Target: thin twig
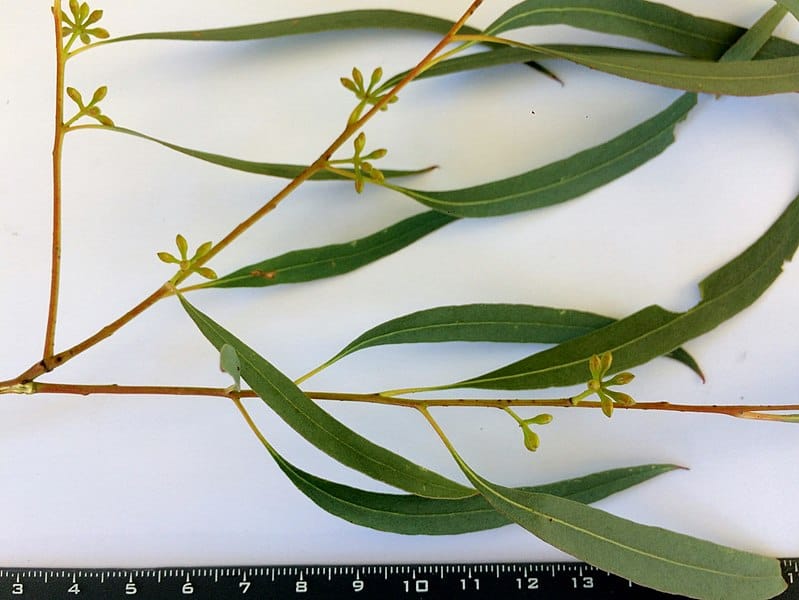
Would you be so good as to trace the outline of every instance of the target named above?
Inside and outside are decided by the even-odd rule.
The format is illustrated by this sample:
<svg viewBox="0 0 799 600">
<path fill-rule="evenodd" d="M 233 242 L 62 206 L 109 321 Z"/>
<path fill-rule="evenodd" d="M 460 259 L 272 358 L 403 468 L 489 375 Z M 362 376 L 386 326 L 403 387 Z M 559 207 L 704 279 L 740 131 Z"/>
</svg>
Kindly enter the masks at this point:
<svg viewBox="0 0 799 600">
<path fill-rule="evenodd" d="M 583 400 L 575 405 L 572 398 L 544 399 L 527 399 L 523 398 L 505 399 L 460 398 L 444 399 L 418 399 L 398 397 L 389 397 L 379 394 L 367 394 L 315 391 L 304 391 L 308 397 L 315 400 L 353 402 L 413 408 L 456 407 L 505 409 L 509 407 L 562 408 L 576 408 L 601 409 L 601 402 Z M 250 390 L 233 391 L 226 388 L 183 386 L 130 386 L 110 384 L 91 385 L 36 382 L 27 388 L 30 394 L 70 394 L 87 396 L 96 394 L 117 395 L 158 395 L 239 398 L 254 398 L 258 395 Z M 666 402 L 640 402 L 629 406 L 619 405 L 613 407 L 618 410 L 650 410 L 679 412 L 717 414 L 740 418 L 767 420 L 761 413 L 789 411 L 799 411 L 799 404 L 785 405 L 715 405 L 677 404 Z"/>
<path fill-rule="evenodd" d="M 56 64 L 56 75 L 54 129 L 54 141 L 52 153 L 52 173 L 53 187 L 51 261 L 50 286 L 48 308 L 43 354 L 43 360 L 47 360 L 54 353 L 60 283 L 62 236 L 62 222 L 61 174 L 63 142 L 65 130 L 63 120 L 64 79 L 65 59 L 62 44 L 62 25 L 60 0 L 56 0 L 53 6 L 53 14 L 55 30 Z"/>
</svg>

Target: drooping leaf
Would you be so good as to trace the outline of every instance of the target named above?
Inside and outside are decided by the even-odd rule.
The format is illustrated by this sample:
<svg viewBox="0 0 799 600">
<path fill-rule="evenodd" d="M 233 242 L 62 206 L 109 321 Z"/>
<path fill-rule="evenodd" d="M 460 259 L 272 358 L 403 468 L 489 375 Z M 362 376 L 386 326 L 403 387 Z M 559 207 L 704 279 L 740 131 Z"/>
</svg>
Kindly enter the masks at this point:
<svg viewBox="0 0 799 600">
<path fill-rule="evenodd" d="M 595 331 L 613 323 L 615 319 L 584 311 L 516 304 L 472 304 L 466 305 L 437 307 L 416 312 L 387 321 L 367 331 L 351 342 L 322 366 L 327 367 L 348 355 L 372 347 L 395 344 L 448 342 L 457 341 L 526 343 L 560 343 Z M 670 355 L 702 376 L 701 371 L 693 358 L 685 350 L 680 349 Z"/>
<path fill-rule="evenodd" d="M 440 212 L 458 217 L 483 217 L 500 215 L 547 206 L 572 199 L 626 174 L 661 152 L 673 142 L 675 126 L 684 118 L 697 101 L 694 95 L 684 94 L 663 111 L 608 142 L 583 151 L 569 157 L 513 177 L 464 189 L 445 191 L 422 191 L 394 185 L 390 187 Z"/>
<path fill-rule="evenodd" d="M 416 496 L 380 493 L 360 489 L 323 479 L 295 467 L 272 449 L 267 448 L 278 465 L 298 489 L 321 508 L 354 524 L 388 532 L 412 535 L 453 535 L 496 528 L 512 523 L 509 519 L 497 511 L 479 494 L 460 499 L 433 499 Z M 671 465 L 646 465 L 638 467 L 612 470 L 541 486 L 520 488 L 532 492 L 544 492 L 586 503 L 594 502 L 678 467 Z"/>
<path fill-rule="evenodd" d="M 260 287 L 288 283 L 304 282 L 343 274 L 370 263 L 409 245 L 424 236 L 452 222 L 454 218 L 435 211 L 428 211 L 405 219 L 372 235 L 350 242 L 294 251 L 244 267 L 208 283 L 202 287 Z"/>
<path fill-rule="evenodd" d="M 307 167 L 303 165 L 299 165 L 249 161 L 180 146 L 127 128 L 108 126 L 101 129 L 133 136 L 150 141 L 178 152 L 213 164 L 240 171 L 254 174 L 272 176 L 281 178 L 292 179 L 301 174 Z M 408 176 L 428 172 L 430 168 L 413 170 L 402 170 L 386 169 L 382 171 L 385 176 L 389 178 Z M 310 179 L 315 180 L 340 180 L 349 181 L 347 178 L 335 173 L 323 170 L 314 174 Z"/>
<path fill-rule="evenodd" d="M 787 585 L 782 576 L 780 562 L 776 559 L 745 552 L 656 527 L 641 525 L 575 501 L 553 495 L 503 487 L 489 482 L 477 474 L 451 449 L 456 461 L 472 483 L 493 507 L 541 539 L 579 559 L 638 584 L 668 593 L 679 594 L 693 598 L 720 600 L 726 598 L 745 600 L 760 600 L 774 597 L 786 589 Z"/>
<path fill-rule="evenodd" d="M 799 244 L 799 197 L 796 197 L 767 231 L 741 254 L 703 280 L 699 285 L 701 300 L 696 306 L 682 313 L 671 312 L 657 305 L 653 305 L 596 331 L 574 339 L 486 374 L 442 387 L 447 388 L 467 387 L 497 389 L 532 389 L 581 383 L 585 378 L 586 366 L 591 356 L 610 351 L 613 355 L 613 372 L 623 371 L 671 351 L 685 342 L 711 330 L 753 303 L 781 273 L 784 262 L 790 260 Z"/>
<path fill-rule="evenodd" d="M 563 24 L 593 31 L 639 39 L 696 58 L 708 60 L 718 60 L 747 30 L 721 21 L 692 15 L 666 5 L 640 0 L 546 0 L 527 0 L 516 5 L 499 17 L 486 29 L 486 33 L 494 35 L 523 27 L 539 25 Z M 761 59 L 799 55 L 799 45 L 777 38 L 767 40 L 755 58 Z"/>
<path fill-rule="evenodd" d="M 687 57 L 664 55 L 625 49 L 600 49 L 592 47 L 582 47 L 564 51 L 550 47 L 538 46 L 528 46 L 556 58 L 560 58 L 600 71 L 641 82 L 688 91 L 737 96 L 756 96 L 799 91 L 799 56 L 766 59 L 755 61 L 718 62 Z"/>
<path fill-rule="evenodd" d="M 149 39 L 195 41 L 241 41 L 272 38 L 284 36 L 334 31 L 366 29 L 401 29 L 423 31 L 444 34 L 454 25 L 452 21 L 427 15 L 394 10 L 376 9 L 346 11 L 293 18 L 248 25 L 201 30 L 141 33 L 112 39 L 106 43 Z M 476 29 L 467 26 L 461 32 L 476 33 Z"/>
<path fill-rule="evenodd" d="M 234 349 L 238 357 L 242 377 L 262 400 L 289 425 L 309 442 L 338 461 L 369 476 L 414 494 L 426 497 L 457 498 L 471 496 L 473 490 L 426 469 L 364 438 L 337 420 L 311 400 L 284 375 L 258 354 L 180 296 L 181 304 L 202 333 L 219 351 L 227 344 Z"/>
</svg>

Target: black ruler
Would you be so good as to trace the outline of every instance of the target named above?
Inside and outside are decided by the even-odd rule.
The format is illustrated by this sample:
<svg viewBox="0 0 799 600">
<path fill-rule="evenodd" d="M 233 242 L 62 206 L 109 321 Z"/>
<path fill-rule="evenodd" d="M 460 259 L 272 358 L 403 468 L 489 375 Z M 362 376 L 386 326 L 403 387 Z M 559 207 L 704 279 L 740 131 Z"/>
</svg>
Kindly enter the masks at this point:
<svg viewBox="0 0 799 600">
<path fill-rule="evenodd" d="M 347 598 L 384 600 L 418 598 L 495 599 L 537 598 L 550 600 L 567 599 L 674 599 L 679 597 L 648 590 L 583 563 L 542 563 L 436 564 L 400 565 L 320 566 L 181 567 L 145 569 L 84 569 L 10 568 L 0 569 L 0 599 L 73 600 L 116 599 L 203 599 L 226 600 L 235 598 L 304 599 L 332 599 Z M 784 600 L 799 600 L 799 559 L 782 559 L 783 574 L 790 588 L 778 598 Z"/>
</svg>

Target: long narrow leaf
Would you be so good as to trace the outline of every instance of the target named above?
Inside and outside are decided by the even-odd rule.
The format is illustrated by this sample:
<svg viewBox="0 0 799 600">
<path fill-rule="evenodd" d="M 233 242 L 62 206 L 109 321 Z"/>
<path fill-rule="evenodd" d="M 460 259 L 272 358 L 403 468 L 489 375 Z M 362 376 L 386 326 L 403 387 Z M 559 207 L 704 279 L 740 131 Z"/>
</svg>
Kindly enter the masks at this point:
<svg viewBox="0 0 799 600">
<path fill-rule="evenodd" d="M 374 9 L 346 11 L 300 17 L 248 25 L 213 29 L 143 33 L 110 39 L 106 43 L 149 39 L 193 41 L 241 41 L 272 38 L 284 36 L 346 30 L 369 29 L 409 29 L 444 34 L 453 26 L 452 21 L 427 15 L 394 10 Z M 478 31 L 474 28 L 466 27 L 461 31 L 473 33 Z"/>
<path fill-rule="evenodd" d="M 603 328 L 481 376 L 442 387 L 447 388 L 467 387 L 497 389 L 531 389 L 575 384 L 584 380 L 588 361 L 592 355 L 612 350 L 614 371 L 625 370 L 668 352 L 689 340 L 709 331 L 753 303 L 781 273 L 784 262 L 790 260 L 799 245 L 799 197 L 796 197 L 767 231 L 754 243 L 734 259 L 704 279 L 699 285 L 702 299 L 696 306 L 682 313 L 674 313 L 654 304 Z"/>
<path fill-rule="evenodd" d="M 235 170 L 256 174 L 292 179 L 301 174 L 308 166 L 300 165 L 249 161 L 180 146 L 130 129 L 113 126 L 105 126 L 99 129 L 121 133 L 150 141 L 178 152 L 204 161 Z M 414 170 L 400 170 L 386 169 L 382 171 L 384 175 L 389 178 L 413 175 L 428 172 L 430 168 Z M 348 180 L 347 178 L 329 171 L 319 171 L 310 178 L 316 180 Z"/>
<path fill-rule="evenodd" d="M 420 496 L 440 498 L 461 498 L 474 494 L 472 490 L 420 466 L 367 440 L 337 420 L 311 400 L 284 375 L 252 349 L 193 306 L 185 298 L 179 297 L 183 307 L 205 337 L 219 350 L 226 344 L 232 347 L 237 353 L 241 369 L 241 376 L 266 404 L 310 443 L 342 463 L 371 477 Z"/>
<path fill-rule="evenodd" d="M 559 50 L 542 46 L 531 46 L 531 49 L 542 51 L 554 58 L 561 58 L 597 70 L 638 81 L 686 91 L 738 96 L 756 96 L 799 91 L 799 56 L 794 56 L 743 62 L 717 62 L 686 57 L 663 55 L 624 49 L 600 49 L 585 47 L 568 51 Z"/>
<path fill-rule="evenodd" d="M 718 59 L 745 33 L 746 29 L 727 23 L 707 18 L 698 17 L 663 4 L 639 0 L 528 0 L 514 6 L 498 18 L 486 29 L 486 33 L 495 35 L 518 28 L 539 25 L 563 24 L 594 31 L 639 39 L 696 58 L 711 60 Z M 776 38 L 768 39 L 755 57 L 761 59 L 799 55 L 799 46 L 790 42 Z"/>
<path fill-rule="evenodd" d="M 543 207 L 573 199 L 626 174 L 660 153 L 674 141 L 674 129 L 696 103 L 695 95 L 685 94 L 661 112 L 610 141 L 578 153 L 570 157 L 513 177 L 464 189 L 445 191 L 424 191 L 391 185 L 392 188 L 440 212 L 458 217 L 488 217 Z"/>
<path fill-rule="evenodd" d="M 367 331 L 351 342 L 323 365 L 326 367 L 351 354 L 369 348 L 383 345 L 464 341 L 483 342 L 528 343 L 561 343 L 600 329 L 614 323 L 615 319 L 590 312 L 519 304 L 473 304 L 467 305 L 437 307 L 416 312 L 387 321 Z M 684 349 L 669 355 L 697 372 L 698 376 L 703 376 L 695 360 Z"/>
<path fill-rule="evenodd" d="M 491 483 L 477 474 L 452 450 L 454 457 L 471 482 L 494 508 L 538 537 L 575 557 L 641 585 L 669 593 L 710 600 L 733 598 L 740 600 L 757 600 L 771 598 L 787 589 L 778 560 L 734 549 L 656 527 L 641 525 L 571 500 L 553 495 L 508 488 Z"/>
<path fill-rule="evenodd" d="M 372 235 L 350 242 L 294 251 L 247 266 L 203 285 L 203 287 L 260 287 L 288 283 L 304 282 L 346 273 L 393 253 L 451 222 L 454 218 L 435 211 L 428 211 L 405 219 Z"/>
<path fill-rule="evenodd" d="M 300 469 L 288 462 L 273 449 L 268 448 L 276 463 L 298 489 L 321 508 L 332 514 L 355 524 L 383 531 L 411 535 L 452 535 L 492 529 L 510 524 L 511 520 L 497 511 L 479 494 L 460 499 L 433 499 L 416 496 L 378 493 L 347 486 L 321 478 Z M 543 492 L 585 503 L 592 503 L 666 472 L 679 468 L 673 465 L 645 465 L 637 467 L 607 471 L 551 484 L 520 489 L 532 492 Z"/>
</svg>

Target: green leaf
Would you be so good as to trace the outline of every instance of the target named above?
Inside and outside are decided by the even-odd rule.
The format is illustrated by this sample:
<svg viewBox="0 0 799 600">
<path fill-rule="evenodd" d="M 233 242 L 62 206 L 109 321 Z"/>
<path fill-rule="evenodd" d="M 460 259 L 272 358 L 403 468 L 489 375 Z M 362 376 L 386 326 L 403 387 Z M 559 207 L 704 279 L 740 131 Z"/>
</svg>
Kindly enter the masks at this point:
<svg viewBox="0 0 799 600">
<path fill-rule="evenodd" d="M 519 28 L 538 25 L 562 24 L 604 33 L 634 38 L 658 45 L 695 58 L 717 60 L 745 33 L 746 29 L 720 21 L 695 16 L 665 5 L 641 0 L 529 0 L 516 5 L 507 11 L 486 29 L 486 33 L 493 35 Z M 799 55 L 799 46 L 784 40 L 772 38 L 765 43 L 757 58 L 771 58 Z"/>
<path fill-rule="evenodd" d="M 575 557 L 641 585 L 672 594 L 679 594 L 693 598 L 751 600 L 772 598 L 787 589 L 778 560 L 745 552 L 656 527 L 641 525 L 575 501 L 553 495 L 508 488 L 491 483 L 475 473 L 455 452 L 451 450 L 461 469 L 490 504 L 500 512 L 543 540 Z"/>
<path fill-rule="evenodd" d="M 307 167 L 303 165 L 298 165 L 249 161 L 183 147 L 130 129 L 111 126 L 103 129 L 144 139 L 158 144 L 178 152 L 204 161 L 235 170 L 256 174 L 292 179 L 301 174 Z M 413 170 L 396 170 L 386 169 L 382 172 L 387 178 L 415 175 L 427 172 L 432 168 Z M 327 171 L 320 171 L 310 178 L 314 180 L 337 180 L 350 181 L 346 177 Z"/>
<path fill-rule="evenodd" d="M 281 469 L 301 492 L 324 510 L 354 524 L 388 532 L 412 535 L 453 535 L 491 529 L 510 524 L 512 521 L 497 511 L 479 494 L 460 499 L 433 499 L 416 496 L 380 493 L 360 489 L 323 479 L 298 468 L 287 461 L 268 444 L 267 449 Z M 586 503 L 595 502 L 659 475 L 678 468 L 674 465 L 645 465 L 636 467 L 606 471 L 578 478 L 540 486 L 520 488 L 532 492 L 544 492 Z"/>
<path fill-rule="evenodd" d="M 255 24 L 214 29 L 143 33 L 116 38 L 108 42 L 114 42 L 149 39 L 197 41 L 239 41 L 272 38 L 283 36 L 345 30 L 368 29 L 405 29 L 425 31 L 441 34 L 446 33 L 453 25 L 452 21 L 426 15 L 393 10 L 368 9 L 346 11 L 308 16 Z M 476 29 L 467 26 L 461 31 L 465 33 L 477 33 Z"/>
<path fill-rule="evenodd" d="M 795 56 L 744 62 L 717 62 L 678 56 L 663 55 L 624 49 L 603 49 L 584 47 L 564 51 L 549 47 L 524 45 L 548 54 L 551 58 L 561 58 L 597 70 L 638 81 L 687 91 L 738 96 L 754 96 L 793 92 L 799 90 L 799 57 Z"/>
<path fill-rule="evenodd" d="M 696 96 L 684 94 L 663 111 L 608 142 L 583 151 L 572 156 L 513 177 L 464 189 L 445 191 L 421 191 L 389 184 L 388 186 L 440 212 L 461 217 L 488 217 L 544 207 L 572 199 L 626 174 L 660 153 L 674 141 L 674 129 L 696 103 Z"/>
<path fill-rule="evenodd" d="M 364 438 L 337 420 L 311 400 L 288 378 L 241 341 L 193 306 L 184 297 L 178 296 L 185 310 L 206 338 L 219 350 L 228 345 L 234 349 L 240 362 L 241 376 L 262 400 L 290 426 L 309 442 L 338 461 L 369 476 L 399 488 L 424 497 L 460 498 L 473 494 L 473 490 L 443 477 L 375 444 Z"/>
<path fill-rule="evenodd" d="M 461 341 L 521 343 L 559 343 L 587 334 L 613 323 L 614 319 L 589 312 L 518 304 L 472 304 L 468 305 L 438 307 L 416 312 L 387 321 L 365 332 L 347 345 L 323 366 L 329 366 L 346 356 L 364 349 L 383 345 L 413 343 L 427 343 Z M 669 355 L 683 363 L 702 376 L 701 371 L 692 357 L 681 348 Z"/>
<path fill-rule="evenodd" d="M 726 62 L 746 60 L 755 55 L 786 15 L 787 11 L 784 7 L 777 5 L 767 11 L 747 32 L 743 34 L 727 52 L 718 60 L 721 62 Z"/>
<path fill-rule="evenodd" d="M 776 2 L 791 13 L 795 18 L 799 20 L 799 0 L 775 0 Z"/>
<path fill-rule="evenodd" d="M 734 259 L 704 279 L 699 285 L 702 301 L 686 312 L 674 313 L 654 304 L 601 329 L 480 376 L 436 389 L 466 387 L 496 389 L 531 389 L 576 384 L 585 380 L 588 361 L 591 356 L 610 351 L 614 358 L 612 371 L 623 371 L 671 351 L 685 342 L 711 330 L 753 303 L 781 273 L 784 262 L 790 260 L 799 244 L 799 197 L 796 197 L 767 231 L 754 243 Z"/>
<path fill-rule="evenodd" d="M 388 255 L 453 221 L 452 217 L 433 211 L 428 211 L 403 220 L 370 236 L 349 242 L 293 251 L 240 269 L 205 285 L 204 287 L 260 287 L 288 283 L 304 282 L 338 275 L 349 272 Z"/>
</svg>

